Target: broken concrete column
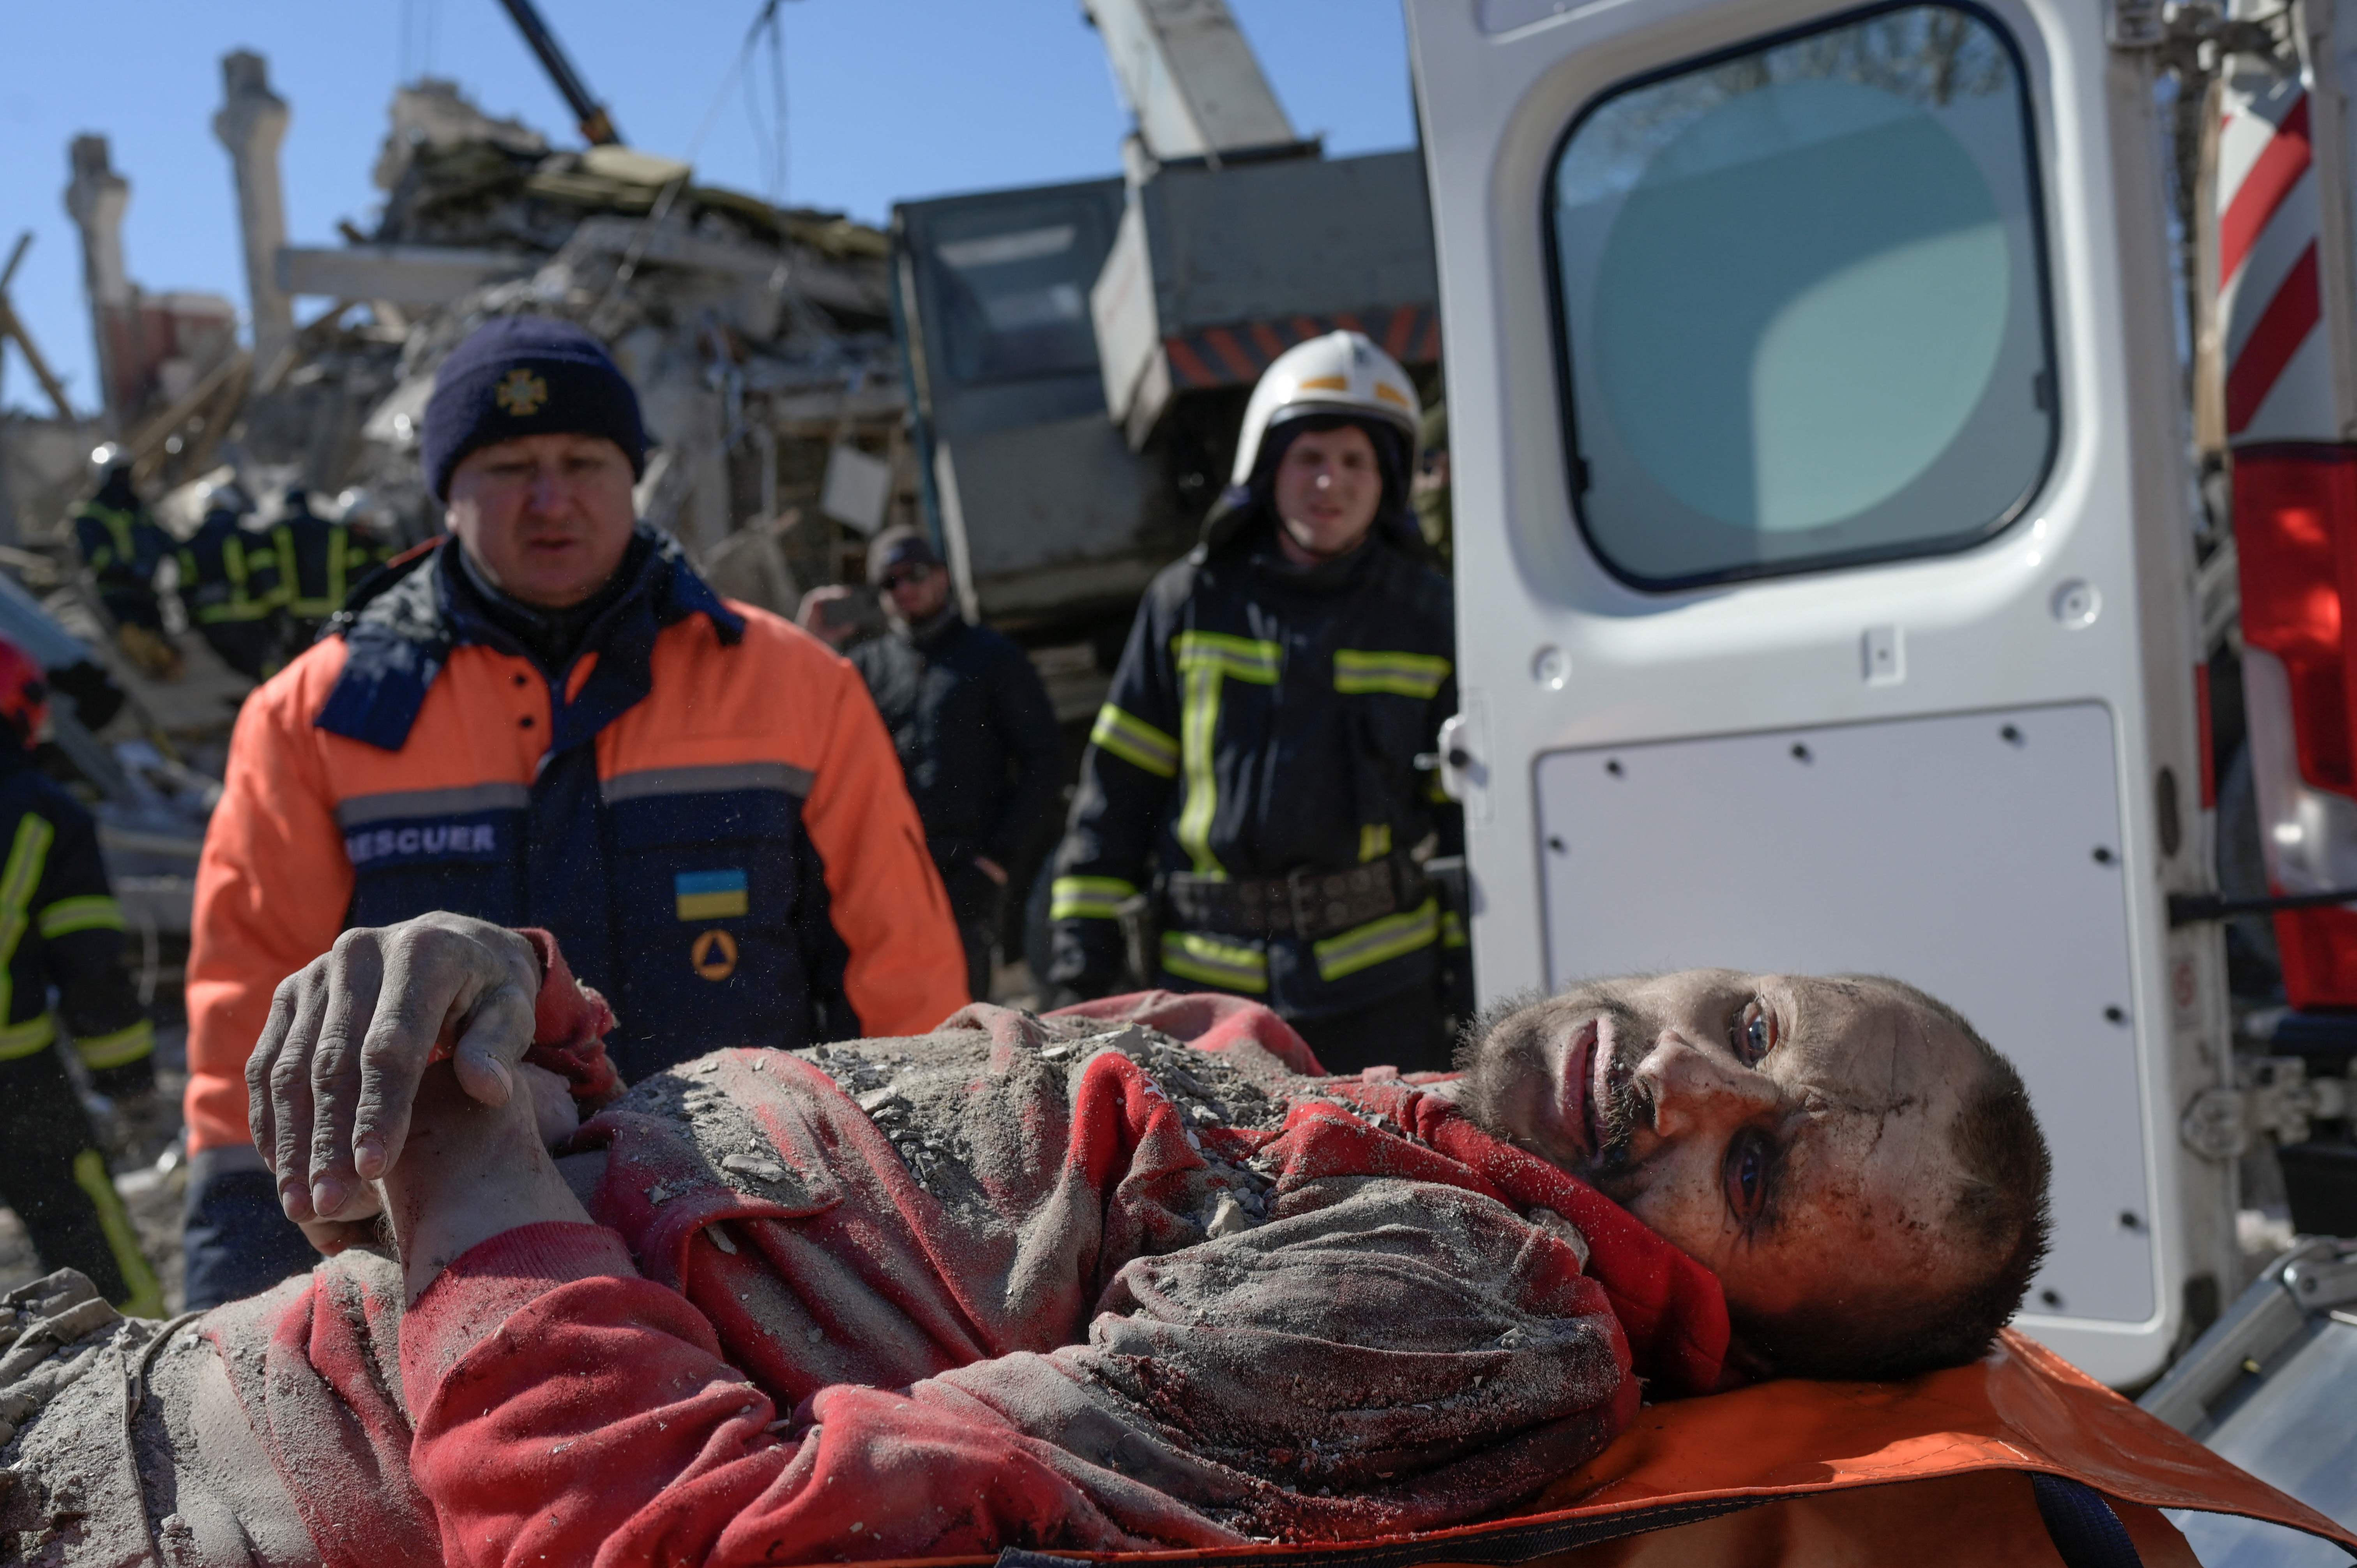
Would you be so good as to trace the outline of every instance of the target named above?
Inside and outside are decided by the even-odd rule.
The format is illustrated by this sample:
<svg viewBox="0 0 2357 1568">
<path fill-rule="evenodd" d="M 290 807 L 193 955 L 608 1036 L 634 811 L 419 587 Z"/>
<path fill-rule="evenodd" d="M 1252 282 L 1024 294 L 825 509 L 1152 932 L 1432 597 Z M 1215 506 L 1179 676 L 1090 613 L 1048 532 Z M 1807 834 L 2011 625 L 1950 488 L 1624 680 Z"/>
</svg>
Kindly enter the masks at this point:
<svg viewBox="0 0 2357 1568">
<path fill-rule="evenodd" d="M 290 118 L 290 107 L 269 89 L 265 57 L 237 50 L 221 59 L 225 102 L 212 122 L 216 134 L 231 155 L 239 205 L 255 368 L 265 377 L 293 338 L 292 301 L 278 282 L 277 257 L 287 238 L 278 153 Z"/>
<path fill-rule="evenodd" d="M 72 179 L 65 194 L 66 209 L 81 231 L 85 274 L 85 290 L 91 314 L 101 396 L 110 428 L 120 430 L 129 411 L 123 406 L 123 363 L 127 336 L 137 328 L 135 292 L 127 275 L 120 229 L 129 196 L 128 182 L 112 169 L 108 140 L 102 135 L 84 134 L 73 140 L 69 156 Z"/>
</svg>

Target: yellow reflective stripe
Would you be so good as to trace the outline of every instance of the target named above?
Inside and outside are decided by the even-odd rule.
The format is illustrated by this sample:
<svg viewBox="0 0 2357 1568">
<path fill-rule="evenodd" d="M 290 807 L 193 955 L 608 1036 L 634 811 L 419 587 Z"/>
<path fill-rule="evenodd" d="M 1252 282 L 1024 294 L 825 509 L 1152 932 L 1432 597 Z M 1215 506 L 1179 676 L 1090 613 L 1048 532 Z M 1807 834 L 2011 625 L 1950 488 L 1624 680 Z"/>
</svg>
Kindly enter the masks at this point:
<svg viewBox="0 0 2357 1568">
<path fill-rule="evenodd" d="M 1438 935 L 1440 921 L 1437 899 L 1428 898 L 1416 909 L 1383 918 L 1312 944 L 1319 976 L 1326 980 L 1336 980 L 1431 945 Z"/>
<path fill-rule="evenodd" d="M 1441 941 L 1444 948 L 1461 949 L 1469 946 L 1469 939 L 1461 917 L 1454 911 L 1444 911 L 1441 919 Z"/>
<path fill-rule="evenodd" d="M 1178 740 L 1108 702 L 1101 709 L 1090 736 L 1091 743 L 1156 776 L 1167 779 L 1176 774 L 1179 752 Z"/>
<path fill-rule="evenodd" d="M 1182 675 L 1180 749 L 1185 778 L 1185 799 L 1174 832 L 1196 875 L 1224 879 L 1226 873 L 1208 845 L 1217 805 L 1215 753 L 1220 690 L 1223 676 L 1262 684 L 1274 684 L 1278 677 L 1282 651 L 1278 644 L 1213 632 L 1185 631 L 1174 639 L 1178 666 Z"/>
<path fill-rule="evenodd" d="M 1268 990 L 1266 954 L 1262 950 L 1193 932 L 1171 931 L 1162 934 L 1160 957 L 1162 969 L 1169 974 L 1232 991 L 1259 993 Z"/>
<path fill-rule="evenodd" d="M 1100 876 L 1067 876 L 1055 878 L 1051 885 L 1050 919 L 1081 918 L 1118 918 L 1120 904 L 1137 894 L 1134 885 L 1119 878 Z"/>
<path fill-rule="evenodd" d="M 77 1038 L 74 1043 L 77 1054 L 88 1069 L 99 1070 L 124 1066 L 150 1055 L 155 1047 L 153 1026 L 149 1021 L 144 1019 L 127 1027 L 99 1036 Z"/>
<path fill-rule="evenodd" d="M 101 522 L 112 537 L 116 550 L 127 560 L 133 555 L 132 529 L 134 519 L 130 513 L 105 507 L 93 501 L 84 503 L 80 514 Z M 102 562 L 92 562 L 93 566 Z"/>
<path fill-rule="evenodd" d="M 48 1047 L 55 1038 L 56 1031 L 54 1018 L 45 1013 L 36 1017 L 18 1024 L 0 1028 L 0 1061 L 12 1060 L 33 1055 Z"/>
<path fill-rule="evenodd" d="M 1361 825 L 1359 855 L 1361 864 L 1375 861 L 1389 854 L 1392 846 L 1392 829 L 1389 823 L 1373 823 Z"/>
<path fill-rule="evenodd" d="M 1447 657 L 1404 652 L 1337 650 L 1334 655 L 1335 690 L 1341 694 L 1387 693 L 1427 700 L 1435 696 L 1453 667 Z"/>
<path fill-rule="evenodd" d="M 47 820 L 29 811 L 21 819 L 4 870 L 0 870 L 0 1020 L 5 1020 L 13 1004 L 12 961 L 30 921 L 27 907 L 39 883 L 55 831 Z"/>
<path fill-rule="evenodd" d="M 112 896 L 97 895 L 62 898 L 43 908 L 38 915 L 38 931 L 45 940 L 89 929 L 124 929 L 124 919 L 118 903 Z"/>
<path fill-rule="evenodd" d="M 1178 665 L 1183 670 L 1192 665 L 1215 664 L 1225 673 L 1257 683 L 1274 684 L 1278 677 L 1282 655 L 1279 643 L 1208 631 L 1190 630 L 1179 632 L 1173 641 Z"/>
<path fill-rule="evenodd" d="M 86 1148 L 74 1156 L 73 1176 L 96 1208 L 101 1227 L 124 1283 L 125 1295 L 114 1305 L 125 1315 L 152 1317 L 162 1316 L 163 1298 L 159 1282 L 141 1251 L 135 1230 L 99 1151 Z"/>
</svg>

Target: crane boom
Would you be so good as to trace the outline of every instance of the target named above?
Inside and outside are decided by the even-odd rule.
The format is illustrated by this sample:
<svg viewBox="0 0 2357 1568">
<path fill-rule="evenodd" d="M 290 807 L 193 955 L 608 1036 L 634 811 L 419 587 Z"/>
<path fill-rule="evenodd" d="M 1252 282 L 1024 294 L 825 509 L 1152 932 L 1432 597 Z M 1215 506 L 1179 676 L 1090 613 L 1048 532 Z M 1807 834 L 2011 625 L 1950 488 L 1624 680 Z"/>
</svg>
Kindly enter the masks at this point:
<svg viewBox="0 0 2357 1568">
<path fill-rule="evenodd" d="M 1085 13 L 1100 33 L 1120 87 L 1135 115 L 1146 149 L 1156 159 L 1166 161 L 1286 145 L 1297 141 L 1296 134 L 1223 0 L 1085 0 Z"/>
<path fill-rule="evenodd" d="M 500 3 L 576 116 L 582 134 L 592 145 L 621 145 L 621 140 L 604 105 L 598 103 L 530 0 L 500 0 Z"/>
</svg>

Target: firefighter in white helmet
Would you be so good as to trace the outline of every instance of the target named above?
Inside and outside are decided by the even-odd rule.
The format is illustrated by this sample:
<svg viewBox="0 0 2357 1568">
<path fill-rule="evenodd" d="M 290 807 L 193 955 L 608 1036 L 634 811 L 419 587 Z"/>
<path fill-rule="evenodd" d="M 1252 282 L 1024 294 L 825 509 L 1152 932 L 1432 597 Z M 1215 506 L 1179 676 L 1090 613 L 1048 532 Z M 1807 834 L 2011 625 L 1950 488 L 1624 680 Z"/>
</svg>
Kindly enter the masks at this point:
<svg viewBox="0 0 2357 1568">
<path fill-rule="evenodd" d="M 1340 330 L 1296 346 L 1268 368 L 1247 406 L 1231 488 L 1207 520 L 1199 547 L 1157 577 L 1139 609 L 1113 687 L 1095 724 L 1050 893 L 1051 993 L 1092 996 L 1124 988 L 1125 966 L 1147 984 L 1236 993 L 1266 1002 L 1301 1032 L 1330 1071 L 1387 1063 L 1410 1070 L 1448 1065 L 1447 960 L 1463 942 L 1425 862 L 1461 852 L 1461 819 L 1417 762 L 1455 705 L 1450 585 L 1431 563 L 1409 504 L 1410 476 L 1419 435 L 1419 398 L 1404 370 L 1361 334 Z"/>
</svg>

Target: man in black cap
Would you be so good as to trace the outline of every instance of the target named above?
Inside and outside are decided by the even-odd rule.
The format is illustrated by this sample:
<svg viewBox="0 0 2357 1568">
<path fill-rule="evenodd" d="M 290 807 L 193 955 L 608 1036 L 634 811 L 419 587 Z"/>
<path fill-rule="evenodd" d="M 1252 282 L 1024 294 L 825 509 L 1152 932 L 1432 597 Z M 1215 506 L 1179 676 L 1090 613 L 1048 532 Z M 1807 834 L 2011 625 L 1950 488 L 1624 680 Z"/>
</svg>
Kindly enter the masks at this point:
<svg viewBox="0 0 2357 1568">
<path fill-rule="evenodd" d="M 951 602 L 949 574 L 928 536 L 914 528 L 885 531 L 869 548 L 868 576 L 890 605 L 897 625 L 889 634 L 853 641 L 852 618 L 829 618 L 852 599 L 846 588 L 820 588 L 806 596 L 801 619 L 805 628 L 840 647 L 859 671 L 891 732 L 937 867 L 946 886 L 965 949 L 970 990 L 976 998 L 987 998 L 996 936 L 1011 875 L 1021 870 L 1055 820 L 1060 804 L 1060 736 L 1045 685 L 1021 648 L 999 633 L 966 623 Z"/>
<path fill-rule="evenodd" d="M 782 619 L 713 594 L 673 540 L 635 521 L 632 492 L 648 447 L 634 392 L 595 337 L 563 321 L 524 317 L 490 322 L 444 361 L 425 412 L 421 457 L 451 534 L 369 583 L 315 644 L 243 703 L 199 873 L 190 968 L 188 1303 L 199 1307 L 251 1293 L 312 1260 L 294 1225 L 339 1214 L 353 1193 L 274 1191 L 247 1128 L 245 1064 L 281 982 L 349 929 L 443 909 L 554 933 L 577 972 L 615 1004 L 617 1066 L 630 1080 L 723 1045 L 784 1045 L 928 1031 L 968 999 L 953 923 L 885 731 L 854 671 Z M 335 1066 L 348 1097 L 374 1081 L 362 1041 L 348 1040 Z"/>
</svg>

